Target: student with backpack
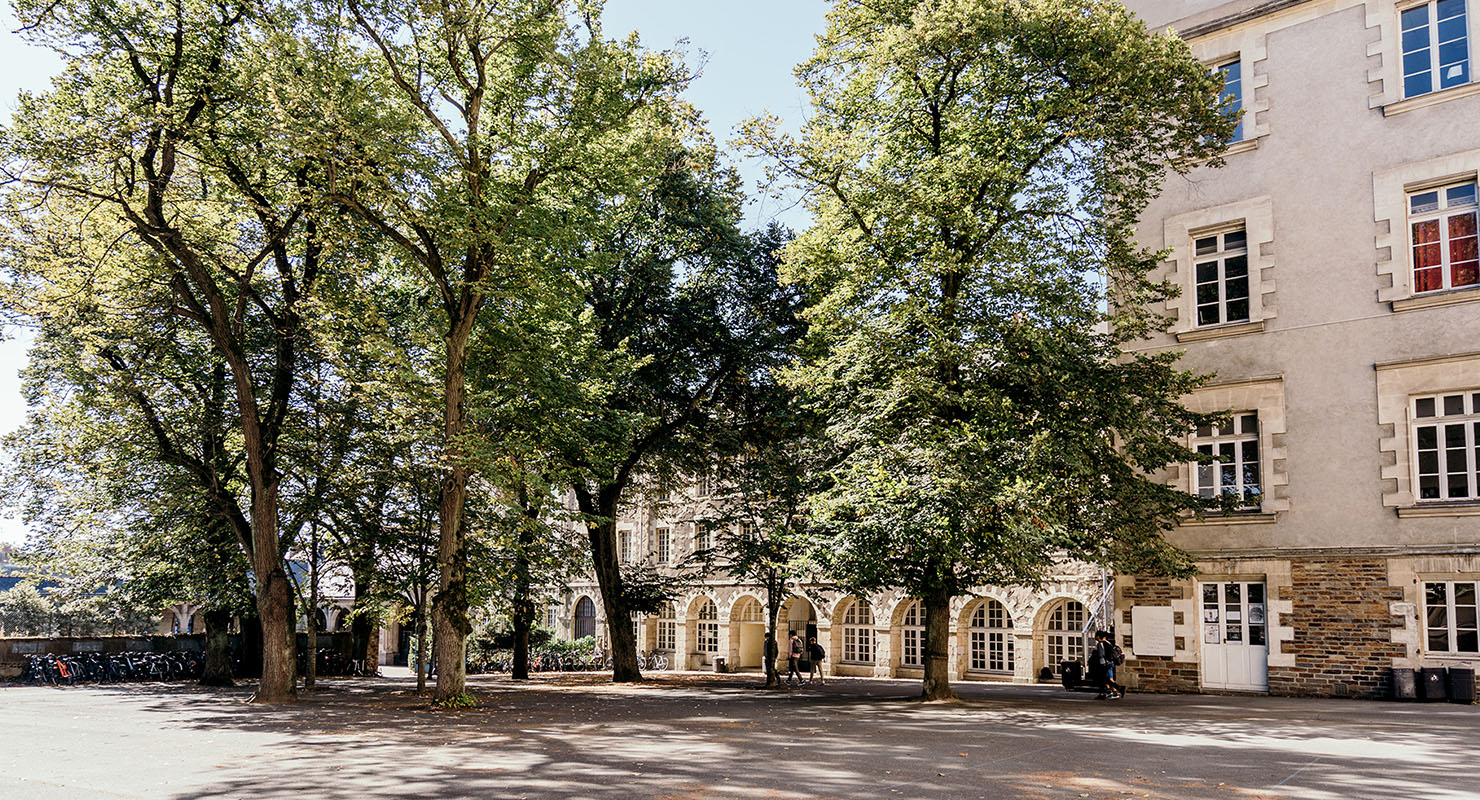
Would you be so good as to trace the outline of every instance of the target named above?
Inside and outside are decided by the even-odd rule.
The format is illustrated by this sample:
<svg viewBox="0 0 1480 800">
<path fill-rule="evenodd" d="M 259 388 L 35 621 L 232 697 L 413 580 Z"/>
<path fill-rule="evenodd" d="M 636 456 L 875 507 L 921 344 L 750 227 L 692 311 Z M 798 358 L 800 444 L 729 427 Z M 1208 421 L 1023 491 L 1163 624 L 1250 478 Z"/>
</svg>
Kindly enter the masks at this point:
<svg viewBox="0 0 1480 800">
<path fill-rule="evenodd" d="M 809 637 L 808 650 L 808 656 L 810 660 L 810 667 L 807 681 L 809 684 L 814 673 L 819 684 L 825 684 L 823 665 L 827 655 L 825 649 L 819 644 L 815 637 Z"/>
<path fill-rule="evenodd" d="M 1097 631 L 1095 635 L 1096 641 L 1093 659 L 1102 672 L 1103 677 L 1102 690 L 1096 699 L 1119 699 L 1123 697 L 1124 687 L 1115 680 L 1116 667 L 1124 663 L 1124 653 L 1120 646 L 1114 642 L 1112 635 L 1106 631 Z"/>
</svg>

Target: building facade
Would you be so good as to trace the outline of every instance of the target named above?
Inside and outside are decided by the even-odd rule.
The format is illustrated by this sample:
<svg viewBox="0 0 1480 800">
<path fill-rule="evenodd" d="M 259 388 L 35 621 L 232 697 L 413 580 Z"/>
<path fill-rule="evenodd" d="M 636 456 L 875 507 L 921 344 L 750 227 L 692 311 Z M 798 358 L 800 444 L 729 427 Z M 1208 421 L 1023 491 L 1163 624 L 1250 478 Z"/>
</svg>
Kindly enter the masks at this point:
<svg viewBox="0 0 1480 800">
<path fill-rule="evenodd" d="M 1186 401 L 1195 410 L 1233 412 L 1229 424 L 1190 433 L 1189 444 L 1223 463 L 1185 466 L 1166 475 L 1168 483 L 1203 496 L 1232 491 L 1246 503 L 1241 513 L 1185 521 L 1168 536 L 1196 557 L 1200 575 L 1186 582 L 1124 575 L 1115 580 L 1116 631 L 1127 653 L 1128 684 L 1141 689 L 1383 697 L 1394 667 L 1473 665 L 1480 657 L 1476 615 L 1480 576 L 1480 262 L 1477 258 L 1477 173 L 1480 169 L 1480 87 L 1473 64 L 1480 26 L 1475 0 L 1129 0 L 1149 27 L 1174 29 L 1209 67 L 1225 75 L 1227 101 L 1243 115 L 1222 167 L 1170 178 L 1138 229 L 1143 246 L 1170 252 L 1161 275 L 1182 290 L 1167 306 L 1171 330 L 1141 346 L 1148 350 L 1184 350 L 1183 366 L 1216 377 Z"/>
<path fill-rule="evenodd" d="M 1084 660 L 1086 631 L 1108 617 L 1114 582 L 1097 568 L 1065 562 L 1039 589 L 986 586 L 952 601 L 950 671 L 956 680 L 1027 682 L 1038 680 L 1046 667 L 1055 677 L 1063 660 Z M 861 597 L 805 585 L 782 601 L 776 627 L 781 643 L 780 669 L 786 671 L 786 636 L 793 631 L 805 639 L 813 637 L 829 651 L 824 671 L 828 675 L 923 678 L 924 610 L 919 601 L 894 590 Z M 670 602 L 659 614 L 633 619 L 640 651 L 663 653 L 675 669 L 709 669 L 721 658 L 729 670 L 761 670 L 767 602 L 760 589 L 721 577 L 704 581 Z M 658 506 L 642 505 L 618 520 L 618 552 L 624 565 L 644 561 L 661 569 L 715 545 L 714 533 L 704 520 L 726 518 L 722 497 L 702 481 Z M 576 582 L 547 607 L 544 623 L 566 638 L 606 637 L 607 621 L 595 582 Z"/>
</svg>

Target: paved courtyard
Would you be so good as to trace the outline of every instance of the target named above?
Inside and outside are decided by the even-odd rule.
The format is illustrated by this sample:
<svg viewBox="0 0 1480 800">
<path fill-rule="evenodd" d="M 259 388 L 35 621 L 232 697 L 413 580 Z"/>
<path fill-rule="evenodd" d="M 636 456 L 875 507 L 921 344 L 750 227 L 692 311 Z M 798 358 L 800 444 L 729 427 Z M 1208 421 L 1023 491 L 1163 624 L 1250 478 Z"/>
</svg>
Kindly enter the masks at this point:
<svg viewBox="0 0 1480 800">
<path fill-rule="evenodd" d="M 910 699 L 918 685 L 908 681 L 833 679 L 824 687 L 779 692 L 758 690 L 755 677 L 678 674 L 635 686 L 614 686 L 594 675 L 569 675 L 524 685 L 488 676 L 470 680 L 485 705 L 473 711 L 438 712 L 410 693 L 407 679 L 333 680 L 295 706 L 262 708 L 244 703 L 251 687 L 220 693 L 191 686 L 0 687 L 0 798 L 279 798 L 297 800 L 387 798 L 629 798 L 1255 798 L 1472 800 L 1480 795 L 1480 709 L 1456 706 L 1275 698 L 1133 695 L 1108 703 L 1050 686 L 964 685 L 960 704 L 923 704 Z"/>
</svg>

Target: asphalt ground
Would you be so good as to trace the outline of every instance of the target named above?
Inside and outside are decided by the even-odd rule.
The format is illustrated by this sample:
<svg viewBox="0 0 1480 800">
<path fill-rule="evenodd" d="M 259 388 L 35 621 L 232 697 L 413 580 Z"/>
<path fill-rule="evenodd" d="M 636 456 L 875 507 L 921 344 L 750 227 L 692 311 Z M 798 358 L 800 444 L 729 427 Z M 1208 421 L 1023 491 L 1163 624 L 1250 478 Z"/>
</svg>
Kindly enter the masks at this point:
<svg viewBox="0 0 1480 800">
<path fill-rule="evenodd" d="M 1111 702 L 1045 685 L 963 684 L 957 703 L 919 703 L 917 681 L 833 678 L 824 686 L 780 691 L 759 689 L 757 677 L 667 672 L 638 685 L 613 685 L 598 674 L 560 675 L 523 684 L 484 675 L 469 679 L 480 708 L 455 712 L 432 710 L 407 678 L 327 679 L 295 705 L 248 705 L 251 684 L 225 692 L 176 683 L 88 687 L 0 686 L 0 800 L 95 798 L 278 798 L 289 800 L 392 798 L 1070 798 L 1255 798 L 1469 800 L 1480 798 L 1480 708 L 1452 705 L 1235 696 L 1137 695 Z"/>
</svg>

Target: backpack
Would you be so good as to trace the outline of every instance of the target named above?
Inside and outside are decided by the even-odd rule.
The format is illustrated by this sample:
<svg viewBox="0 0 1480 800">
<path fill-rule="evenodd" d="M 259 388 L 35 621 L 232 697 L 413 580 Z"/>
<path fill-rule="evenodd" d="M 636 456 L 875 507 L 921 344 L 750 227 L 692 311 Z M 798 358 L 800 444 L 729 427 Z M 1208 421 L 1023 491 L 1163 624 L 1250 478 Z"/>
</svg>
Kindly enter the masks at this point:
<svg viewBox="0 0 1480 800">
<path fill-rule="evenodd" d="M 1117 643 L 1109 642 L 1109 653 L 1110 661 L 1115 665 L 1122 665 L 1125 661 L 1125 657 L 1123 649 Z"/>
<path fill-rule="evenodd" d="M 808 654 L 811 659 L 818 662 L 826 660 L 826 650 L 819 644 L 811 644 L 809 647 L 809 652 Z"/>
</svg>

